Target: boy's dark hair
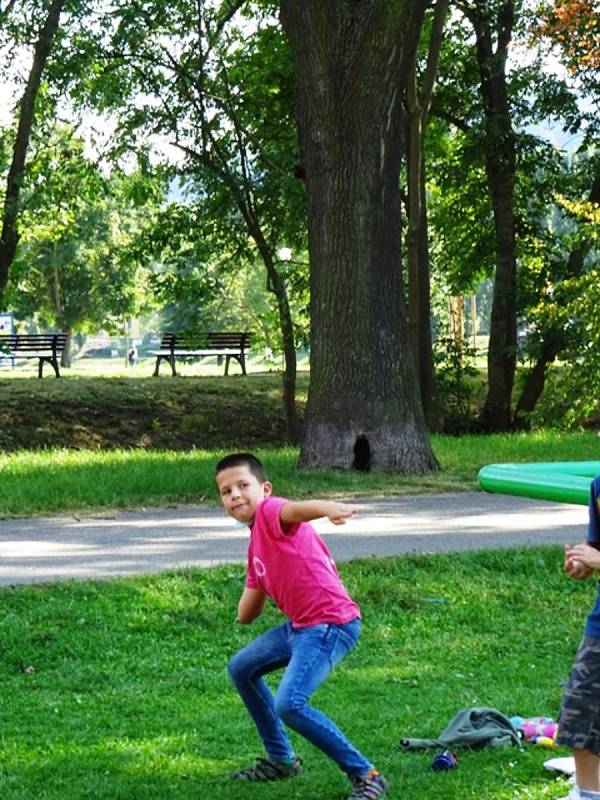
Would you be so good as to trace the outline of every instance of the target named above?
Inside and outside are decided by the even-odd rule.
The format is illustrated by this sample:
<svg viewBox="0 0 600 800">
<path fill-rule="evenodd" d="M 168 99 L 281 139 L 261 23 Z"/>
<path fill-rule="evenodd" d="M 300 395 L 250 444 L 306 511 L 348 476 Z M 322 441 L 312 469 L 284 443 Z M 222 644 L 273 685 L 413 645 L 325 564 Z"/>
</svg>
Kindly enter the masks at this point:
<svg viewBox="0 0 600 800">
<path fill-rule="evenodd" d="M 246 466 L 261 484 L 268 480 L 265 469 L 262 463 L 257 457 L 250 453 L 233 453 L 222 458 L 217 464 L 215 468 L 215 478 L 222 471 L 231 467 Z"/>
</svg>

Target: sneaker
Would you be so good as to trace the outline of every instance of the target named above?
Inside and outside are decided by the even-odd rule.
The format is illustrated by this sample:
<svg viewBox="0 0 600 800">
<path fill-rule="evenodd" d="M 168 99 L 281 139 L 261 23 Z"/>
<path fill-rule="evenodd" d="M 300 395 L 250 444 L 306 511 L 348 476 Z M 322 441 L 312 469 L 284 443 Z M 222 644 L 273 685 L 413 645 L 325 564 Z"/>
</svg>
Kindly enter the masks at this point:
<svg viewBox="0 0 600 800">
<path fill-rule="evenodd" d="M 356 776 L 352 781 L 353 791 L 347 800 L 375 800 L 382 797 L 388 793 L 389 787 L 387 782 L 377 770 L 371 770 L 363 775 Z"/>
<path fill-rule="evenodd" d="M 232 779 L 237 780 L 255 782 L 265 782 L 285 779 L 297 776 L 303 773 L 303 768 L 301 758 L 296 757 L 292 764 L 286 764 L 274 761 L 268 758 L 257 758 L 254 765 L 231 774 Z"/>
</svg>

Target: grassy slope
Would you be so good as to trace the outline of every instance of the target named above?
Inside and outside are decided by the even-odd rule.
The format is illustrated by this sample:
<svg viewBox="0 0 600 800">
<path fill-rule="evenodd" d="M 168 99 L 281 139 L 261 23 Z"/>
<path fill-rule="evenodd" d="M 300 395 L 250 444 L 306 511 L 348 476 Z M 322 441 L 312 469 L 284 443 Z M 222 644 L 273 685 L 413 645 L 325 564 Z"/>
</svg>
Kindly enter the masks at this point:
<svg viewBox="0 0 600 800">
<path fill-rule="evenodd" d="M 493 461 L 600 460 L 600 440 L 592 432 L 567 434 L 547 431 L 526 435 L 466 436 L 460 437 L 432 436 L 432 444 L 442 469 L 426 477 L 346 471 L 297 471 L 297 450 L 285 445 L 285 426 L 281 406 L 281 376 L 273 375 L 167 378 L 107 377 L 0 379 L 0 484 L 0 516 L 24 515 L 96 508 L 216 502 L 212 476 L 215 460 L 228 449 L 254 449 L 265 461 L 277 492 L 289 496 L 354 496 L 471 490 L 475 488 L 478 468 Z M 307 387 L 307 375 L 299 376 L 299 406 L 303 408 Z"/>
<path fill-rule="evenodd" d="M 281 376 L 265 375 L 218 377 L 76 377 L 46 378 L 0 379 L 0 449 L 7 451 L 65 446 L 80 449 L 107 449 L 116 447 L 185 450 L 192 448 L 234 447 L 240 441 L 247 447 L 278 445 L 285 439 L 285 422 L 281 402 Z M 302 407 L 306 396 L 307 378 L 302 374 L 299 378 L 298 404 Z"/>
</svg>

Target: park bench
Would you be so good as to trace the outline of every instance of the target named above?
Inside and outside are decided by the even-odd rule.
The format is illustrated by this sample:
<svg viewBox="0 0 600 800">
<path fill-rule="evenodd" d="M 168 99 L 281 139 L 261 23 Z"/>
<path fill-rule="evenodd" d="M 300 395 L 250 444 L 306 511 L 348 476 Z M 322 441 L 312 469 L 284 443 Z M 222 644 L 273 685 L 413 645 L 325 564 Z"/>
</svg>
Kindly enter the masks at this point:
<svg viewBox="0 0 600 800">
<path fill-rule="evenodd" d="M 54 333 L 50 334 L 0 334 L 0 357 L 12 359 L 14 364 L 14 358 L 38 359 L 38 377 L 43 378 L 43 366 L 46 361 L 53 367 L 56 377 L 60 377 L 59 364 L 67 339 L 67 334 L 61 333 Z"/>
<path fill-rule="evenodd" d="M 195 334 L 182 334 L 164 333 L 158 350 L 150 351 L 150 355 L 156 356 L 154 376 L 158 376 L 160 364 L 163 359 L 171 365 L 172 376 L 176 376 L 175 359 L 200 358 L 210 356 L 216 356 L 219 364 L 225 358 L 225 369 L 224 374 L 228 375 L 229 364 L 232 357 L 240 364 L 243 374 L 246 374 L 245 356 L 250 344 L 250 334 L 246 332 L 210 332 Z"/>
</svg>

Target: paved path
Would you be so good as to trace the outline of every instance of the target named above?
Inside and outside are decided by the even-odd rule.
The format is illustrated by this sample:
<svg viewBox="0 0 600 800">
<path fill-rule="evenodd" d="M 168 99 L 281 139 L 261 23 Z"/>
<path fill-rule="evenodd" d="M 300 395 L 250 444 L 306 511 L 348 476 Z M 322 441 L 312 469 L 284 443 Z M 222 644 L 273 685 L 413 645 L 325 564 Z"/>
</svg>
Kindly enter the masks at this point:
<svg viewBox="0 0 600 800">
<path fill-rule="evenodd" d="M 247 528 L 239 527 L 219 509 L 185 506 L 156 510 L 10 520 L 0 520 L 0 585 L 5 585 L 73 578 L 99 578 L 137 573 L 149 573 L 188 565 L 207 567 L 218 563 L 244 561 L 247 541 Z M 531 546 L 548 543 L 559 544 L 584 539 L 588 513 L 586 507 L 484 493 L 465 493 L 365 499 L 357 502 L 361 512 L 344 526 L 337 527 L 324 520 L 315 523 L 338 561 L 366 555 L 388 556 L 411 552 L 436 552 L 486 548 Z"/>
</svg>

